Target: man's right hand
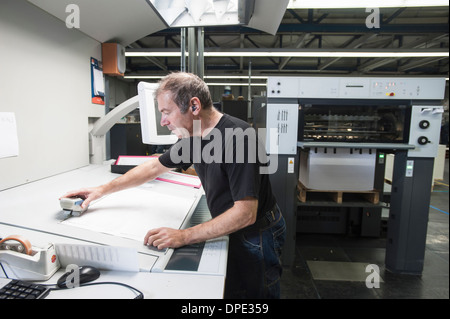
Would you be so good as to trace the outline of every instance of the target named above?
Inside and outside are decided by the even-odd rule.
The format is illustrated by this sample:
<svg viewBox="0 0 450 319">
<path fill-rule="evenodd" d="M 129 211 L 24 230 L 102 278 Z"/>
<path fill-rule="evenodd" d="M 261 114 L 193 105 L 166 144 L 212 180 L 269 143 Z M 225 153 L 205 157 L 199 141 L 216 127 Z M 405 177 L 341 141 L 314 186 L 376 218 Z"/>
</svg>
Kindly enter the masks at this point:
<svg viewBox="0 0 450 319">
<path fill-rule="evenodd" d="M 80 189 L 68 192 L 61 197 L 60 199 L 64 197 L 79 197 L 84 200 L 81 206 L 84 209 L 88 207 L 91 202 L 100 198 L 103 196 L 122 190 L 140 185 L 155 178 L 164 173 L 170 171 L 170 169 L 162 165 L 159 160 L 149 160 L 132 169 L 125 174 L 118 177 L 107 183 L 100 186 Z"/>
<path fill-rule="evenodd" d="M 59 198 L 78 197 L 82 198 L 84 200 L 81 206 L 83 209 L 87 209 L 87 208 L 91 202 L 102 197 L 103 195 L 102 190 L 101 192 L 101 187 L 93 187 L 89 188 L 83 188 L 81 189 L 68 192 Z"/>
</svg>

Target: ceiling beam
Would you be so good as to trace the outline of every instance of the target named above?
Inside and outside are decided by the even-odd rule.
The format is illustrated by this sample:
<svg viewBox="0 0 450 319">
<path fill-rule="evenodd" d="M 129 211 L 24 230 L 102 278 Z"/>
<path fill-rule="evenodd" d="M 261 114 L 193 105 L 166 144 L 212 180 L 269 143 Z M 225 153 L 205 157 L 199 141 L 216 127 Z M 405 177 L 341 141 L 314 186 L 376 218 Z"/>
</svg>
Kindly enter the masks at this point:
<svg viewBox="0 0 450 319">
<path fill-rule="evenodd" d="M 308 41 L 311 36 L 311 34 L 310 33 L 306 33 L 301 35 L 300 36 L 296 43 L 293 47 L 298 49 L 305 46 L 305 42 Z M 290 57 L 286 57 L 288 58 L 283 58 L 279 66 L 279 70 L 282 70 L 286 65 L 292 58 Z"/>
<path fill-rule="evenodd" d="M 421 59 L 412 61 L 399 67 L 398 70 L 398 71 L 403 72 L 429 64 L 434 63 L 443 59 L 444 58 L 424 58 L 426 59 Z"/>
<path fill-rule="evenodd" d="M 167 71 L 168 69 L 168 68 L 165 64 L 161 62 L 156 58 L 147 56 L 148 57 L 144 57 L 145 59 L 158 67 L 164 71 Z M 142 49 L 142 46 L 140 45 L 136 42 L 132 43 L 127 47 L 134 49 Z"/>
<path fill-rule="evenodd" d="M 332 23 L 322 23 L 318 24 L 312 23 L 284 23 L 280 24 L 277 34 L 284 33 L 316 33 L 339 34 L 365 34 L 369 33 L 398 34 L 423 34 L 428 33 L 432 34 L 441 33 L 448 34 L 448 23 L 418 24 L 381 24 L 379 28 L 367 28 L 364 19 L 360 24 Z M 204 27 L 205 34 L 210 33 L 217 35 L 222 34 L 236 34 L 236 33 L 265 35 L 269 36 L 267 33 L 247 27 L 237 26 L 228 26 L 226 27 Z M 180 28 L 171 28 L 147 35 L 148 37 L 159 36 L 169 34 L 180 34 Z"/>
<path fill-rule="evenodd" d="M 445 39 L 445 37 L 448 37 L 448 34 L 444 35 L 435 36 L 428 36 L 424 38 L 419 39 L 414 42 L 409 44 L 399 49 L 414 49 L 429 48 L 435 46 L 439 44 L 441 40 Z M 363 72 L 367 72 L 380 67 L 387 64 L 392 63 L 398 60 L 400 58 L 390 58 L 386 59 L 375 59 L 368 62 L 358 67 L 358 71 Z"/>
<path fill-rule="evenodd" d="M 354 39 L 351 43 L 346 45 L 344 48 L 349 48 L 355 49 L 359 48 L 370 40 L 378 36 L 378 34 L 368 34 L 356 39 Z M 318 68 L 321 71 L 325 69 L 341 59 L 340 57 L 337 58 L 329 59 L 322 63 Z"/>
</svg>

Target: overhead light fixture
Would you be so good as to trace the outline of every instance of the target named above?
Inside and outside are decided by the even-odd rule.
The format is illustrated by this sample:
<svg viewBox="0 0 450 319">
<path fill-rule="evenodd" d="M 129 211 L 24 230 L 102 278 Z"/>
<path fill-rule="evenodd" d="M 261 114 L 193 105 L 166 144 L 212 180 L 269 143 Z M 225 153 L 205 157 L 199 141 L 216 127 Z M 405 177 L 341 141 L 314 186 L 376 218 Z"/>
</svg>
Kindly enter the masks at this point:
<svg viewBox="0 0 450 319">
<path fill-rule="evenodd" d="M 371 8 L 394 7 L 417 7 L 440 6 L 450 6 L 447 0 L 400 0 L 373 0 L 369 1 L 353 0 L 342 0 L 338 1 L 334 0 L 290 0 L 287 9 L 326 9 L 353 8 Z"/>
<path fill-rule="evenodd" d="M 264 50 L 242 49 L 234 49 L 230 50 L 218 50 L 204 51 L 204 57 L 247 57 L 251 58 L 266 57 L 280 57 L 303 58 L 346 58 L 394 58 L 417 57 L 448 57 L 450 52 L 443 50 L 393 50 L 389 51 L 375 50 L 357 50 L 347 51 L 338 49 L 325 51 L 325 50 L 272 49 Z M 150 49 L 127 49 L 125 56 L 128 57 L 180 57 L 182 53 L 178 50 Z"/>
<path fill-rule="evenodd" d="M 143 75 L 124 75 L 124 79 L 151 79 L 158 80 L 164 77 L 165 76 L 161 76 Z"/>
<path fill-rule="evenodd" d="M 224 75 L 210 75 L 208 76 L 204 76 L 205 79 L 230 79 L 234 80 L 239 79 L 246 80 L 250 79 L 248 75 L 244 76 L 240 76 Z M 269 78 L 266 76 L 251 76 L 250 78 L 253 80 L 266 80 Z"/>
<path fill-rule="evenodd" d="M 206 75 L 205 74 L 204 79 L 213 80 L 221 79 L 238 80 L 248 80 L 249 76 L 243 76 L 221 75 Z M 136 75 L 130 74 L 123 77 L 126 79 L 145 79 L 152 80 L 150 79 L 158 80 L 164 77 L 166 75 Z M 253 80 L 266 80 L 269 78 L 266 76 L 251 76 L 252 81 Z"/>
<path fill-rule="evenodd" d="M 248 24 L 254 8 L 255 0 L 146 0 L 149 5 L 157 12 L 168 27 L 182 27 L 205 26 L 232 25 L 244 25 Z"/>
<path fill-rule="evenodd" d="M 207 86 L 240 86 L 245 87 L 249 86 L 248 82 L 206 82 Z M 141 75 L 125 75 L 124 78 L 127 79 L 153 80 L 158 80 L 164 77 L 164 76 Z M 206 78 L 213 79 L 225 79 L 225 78 L 234 80 L 239 79 L 247 79 L 248 81 L 248 76 L 205 76 L 205 81 Z M 266 82 L 262 82 L 256 83 L 252 82 L 251 86 L 259 86 L 264 87 L 268 84 Z M 267 80 L 268 77 L 260 76 L 256 76 L 251 78 L 254 79 Z"/>
<path fill-rule="evenodd" d="M 377 51 L 379 52 L 363 51 L 308 51 L 288 52 L 266 51 L 264 52 L 228 52 L 225 54 L 217 52 L 205 52 L 204 57 L 290 57 L 294 58 L 307 57 L 313 58 L 326 57 L 334 58 L 341 57 L 368 58 L 381 57 L 385 58 L 390 57 L 449 57 L 449 52 L 413 52 L 393 51 L 385 52 Z"/>
<path fill-rule="evenodd" d="M 249 86 L 249 83 L 233 83 L 229 82 L 217 83 L 207 83 L 209 82 L 205 83 L 209 86 L 242 86 L 244 87 Z M 267 84 L 265 83 L 251 83 L 251 86 L 267 86 Z"/>
</svg>

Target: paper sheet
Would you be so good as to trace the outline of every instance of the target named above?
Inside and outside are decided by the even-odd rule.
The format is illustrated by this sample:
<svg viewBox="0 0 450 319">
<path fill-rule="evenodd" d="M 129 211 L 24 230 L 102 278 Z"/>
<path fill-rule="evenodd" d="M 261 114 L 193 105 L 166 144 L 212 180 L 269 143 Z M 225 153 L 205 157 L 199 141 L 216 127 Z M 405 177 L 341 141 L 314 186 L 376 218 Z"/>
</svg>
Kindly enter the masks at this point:
<svg viewBox="0 0 450 319">
<path fill-rule="evenodd" d="M 105 90 L 104 84 L 103 73 L 102 71 L 95 68 L 94 69 L 94 91 L 95 95 L 100 96 L 104 96 Z"/>
<path fill-rule="evenodd" d="M 63 268 L 68 265 L 73 264 L 80 266 L 87 265 L 100 269 L 107 270 L 130 271 L 139 272 L 139 267 L 137 251 L 129 248 L 108 246 L 88 245 L 55 244 L 58 258 Z"/>
<path fill-rule="evenodd" d="M 13 112 L 0 112 L 0 158 L 4 158 L 8 157 L 17 156 L 19 155 L 19 148 L 17 131 L 15 115 Z"/>
<path fill-rule="evenodd" d="M 190 187 L 199 188 L 201 187 L 201 183 L 200 179 L 196 176 L 174 172 L 168 172 L 161 175 L 157 178 L 156 179 L 160 181 L 168 182 Z"/>
<path fill-rule="evenodd" d="M 195 201 L 195 197 L 179 196 L 175 194 L 164 194 L 160 192 L 154 191 L 150 188 L 134 188 L 112 194 L 92 204 L 87 211 L 79 217 L 72 217 L 62 222 L 64 224 L 131 239 L 143 242 L 145 236 L 149 230 L 161 227 L 167 227 L 178 229 L 182 226 L 183 222 L 192 206 Z"/>
<path fill-rule="evenodd" d="M 197 188 L 201 188 L 201 182 L 198 176 L 188 174 L 173 172 L 172 171 L 161 175 L 155 179 L 156 180 L 173 183 L 180 185 L 192 187 Z M 119 156 L 115 164 L 118 165 L 139 165 L 150 160 L 154 160 L 158 158 L 158 156 Z"/>
</svg>

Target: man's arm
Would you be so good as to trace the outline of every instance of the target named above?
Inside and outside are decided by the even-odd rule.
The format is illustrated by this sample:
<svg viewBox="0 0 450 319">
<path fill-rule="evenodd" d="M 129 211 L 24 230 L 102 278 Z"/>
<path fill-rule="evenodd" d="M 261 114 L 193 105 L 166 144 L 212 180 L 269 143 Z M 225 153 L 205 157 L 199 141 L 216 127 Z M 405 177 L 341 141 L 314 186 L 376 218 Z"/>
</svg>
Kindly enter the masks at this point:
<svg viewBox="0 0 450 319">
<path fill-rule="evenodd" d="M 158 247 L 158 249 L 169 248 L 175 248 L 187 245 L 201 242 L 226 235 L 232 233 L 255 223 L 257 214 L 258 200 L 252 197 L 247 197 L 242 200 L 236 201 L 233 207 L 220 215 L 206 222 L 187 229 L 179 230 L 167 228 L 161 228 L 150 230 L 144 238 L 144 244 Z"/>
<path fill-rule="evenodd" d="M 170 170 L 171 169 L 162 165 L 159 160 L 155 159 L 146 162 L 132 169 L 125 174 L 103 185 L 97 187 L 85 188 L 79 190 L 68 192 L 61 197 L 70 197 L 79 196 L 84 199 L 82 206 L 82 208 L 86 208 L 92 201 L 100 198 L 108 194 L 129 188 L 137 186 L 154 179 L 160 175 Z"/>
</svg>

